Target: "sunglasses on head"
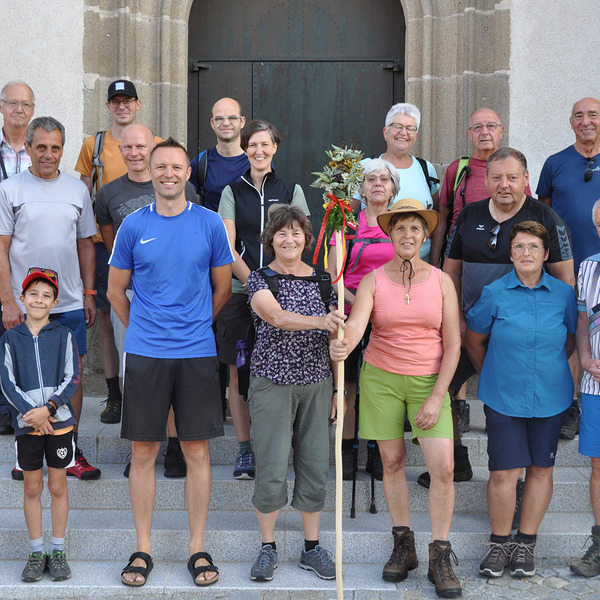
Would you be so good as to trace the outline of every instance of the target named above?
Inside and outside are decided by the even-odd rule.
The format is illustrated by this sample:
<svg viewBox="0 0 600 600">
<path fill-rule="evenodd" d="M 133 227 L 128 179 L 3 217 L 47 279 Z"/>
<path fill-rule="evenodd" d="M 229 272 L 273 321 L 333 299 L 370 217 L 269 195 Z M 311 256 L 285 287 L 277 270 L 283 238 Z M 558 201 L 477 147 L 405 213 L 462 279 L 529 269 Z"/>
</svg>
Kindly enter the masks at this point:
<svg viewBox="0 0 600 600">
<path fill-rule="evenodd" d="M 36 267 L 30 267 L 27 273 L 27 277 L 28 276 L 35 273 L 39 273 L 43 274 L 53 281 L 56 284 L 58 284 L 58 276 L 57 272 L 53 270 L 48 268 Z"/>
</svg>

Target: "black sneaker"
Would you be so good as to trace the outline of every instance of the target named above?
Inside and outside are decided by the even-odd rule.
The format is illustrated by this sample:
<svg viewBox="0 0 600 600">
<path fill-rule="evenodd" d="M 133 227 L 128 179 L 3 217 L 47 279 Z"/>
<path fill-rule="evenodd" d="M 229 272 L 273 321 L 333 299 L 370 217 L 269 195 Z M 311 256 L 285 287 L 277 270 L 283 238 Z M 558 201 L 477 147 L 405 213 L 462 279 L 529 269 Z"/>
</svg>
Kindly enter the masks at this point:
<svg viewBox="0 0 600 600">
<path fill-rule="evenodd" d="M 252 480 L 255 476 L 255 453 L 251 450 L 244 451 L 241 451 L 237 454 L 235 467 L 233 473 L 233 477 L 237 479 L 247 479 Z"/>
<path fill-rule="evenodd" d="M 535 543 L 527 543 L 515 541 L 510 563 L 510 575 L 514 577 L 530 577 L 535 575 L 536 569 L 535 570 L 534 553 Z"/>
<path fill-rule="evenodd" d="M 572 406 L 568 409 L 567 414 L 560 431 L 560 438 L 562 439 L 573 440 L 579 432 L 580 418 L 580 412 L 578 407 Z"/>
<path fill-rule="evenodd" d="M 460 445 L 454 445 L 454 469 L 453 482 L 462 482 L 469 481 L 473 478 L 473 473 L 468 454 L 468 447 Z M 430 485 L 430 475 L 428 472 L 424 472 L 417 478 L 417 483 L 423 487 L 429 489 Z"/>
<path fill-rule="evenodd" d="M 23 481 L 24 479 L 23 471 L 22 470 L 15 467 L 15 468 L 12 469 L 11 474 L 12 479 L 16 481 Z"/>
<path fill-rule="evenodd" d="M 112 424 L 119 423 L 121 419 L 122 397 L 113 395 L 109 395 L 107 399 L 104 401 L 105 407 L 100 416 L 101 423 Z"/>
<path fill-rule="evenodd" d="M 0 413 L 0 435 L 9 435 L 14 433 L 14 429 L 12 426 L 12 419 L 11 414 L 7 413 Z"/>
<path fill-rule="evenodd" d="M 187 476 L 187 467 L 184 456 L 179 443 L 175 445 L 168 445 L 166 451 L 162 454 L 165 456 L 164 469 L 165 467 L 164 473 L 165 477 L 174 478 L 182 478 Z"/>
<path fill-rule="evenodd" d="M 509 566 L 514 546 L 512 539 L 504 543 L 490 542 L 490 548 L 483 560 L 479 568 L 479 574 L 484 576 L 497 578 L 503 575 L 505 568 Z"/>
</svg>

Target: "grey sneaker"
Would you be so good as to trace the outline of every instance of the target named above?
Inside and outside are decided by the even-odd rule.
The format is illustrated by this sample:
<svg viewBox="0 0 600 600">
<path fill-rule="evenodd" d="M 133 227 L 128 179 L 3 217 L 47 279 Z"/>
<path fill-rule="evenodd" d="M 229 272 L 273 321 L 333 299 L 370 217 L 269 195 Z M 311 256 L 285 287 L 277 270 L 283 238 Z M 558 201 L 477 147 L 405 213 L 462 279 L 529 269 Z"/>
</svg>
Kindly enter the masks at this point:
<svg viewBox="0 0 600 600">
<path fill-rule="evenodd" d="M 71 570 L 67 562 L 66 557 L 63 551 L 54 550 L 54 551 L 48 554 L 48 569 L 50 574 L 50 578 L 54 581 L 62 581 L 71 578 Z"/>
<path fill-rule="evenodd" d="M 510 563 L 510 575 L 514 577 L 532 577 L 536 573 L 534 555 L 535 542 L 529 544 L 515 541 Z"/>
<path fill-rule="evenodd" d="M 254 581 L 271 581 L 274 576 L 274 569 L 277 568 L 277 553 L 270 544 L 269 544 L 262 547 L 256 560 L 251 569 L 250 579 Z"/>
<path fill-rule="evenodd" d="M 593 577 L 600 574 L 600 536 L 592 535 L 587 539 L 592 543 L 585 553 L 582 558 L 573 560 L 570 565 L 570 570 L 574 573 L 586 577 Z"/>
<path fill-rule="evenodd" d="M 29 554 L 26 566 L 22 572 L 21 577 L 22 581 L 27 582 L 33 582 L 40 581 L 42 578 L 47 565 L 47 555 L 43 552 L 33 552 Z"/>
<path fill-rule="evenodd" d="M 255 475 L 255 457 L 254 452 L 250 450 L 251 451 L 243 451 L 238 453 L 236 459 L 236 464 L 233 473 L 233 477 L 237 479 L 254 479 Z"/>
<path fill-rule="evenodd" d="M 488 577 L 500 577 L 503 575 L 505 568 L 509 566 L 514 545 L 514 541 L 510 540 L 504 543 L 490 542 L 490 548 L 483 560 L 479 568 L 479 574 Z"/>
<path fill-rule="evenodd" d="M 573 440 L 578 433 L 579 435 L 580 423 L 580 411 L 578 406 L 572 406 L 568 410 L 568 411 L 560 431 L 560 438 L 563 439 Z"/>
<path fill-rule="evenodd" d="M 299 563 L 300 568 L 314 571 L 319 578 L 330 580 L 335 578 L 335 564 L 330 553 L 318 544 L 314 549 L 307 552 L 303 548 L 301 555 L 301 559 Z"/>
</svg>

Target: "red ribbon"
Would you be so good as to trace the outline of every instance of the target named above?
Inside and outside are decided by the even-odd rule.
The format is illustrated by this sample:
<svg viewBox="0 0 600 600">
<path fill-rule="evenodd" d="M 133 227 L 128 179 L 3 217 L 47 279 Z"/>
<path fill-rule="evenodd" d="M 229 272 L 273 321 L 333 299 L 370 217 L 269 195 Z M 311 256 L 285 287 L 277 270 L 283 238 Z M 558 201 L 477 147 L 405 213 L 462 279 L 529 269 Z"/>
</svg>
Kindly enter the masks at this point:
<svg viewBox="0 0 600 600">
<path fill-rule="evenodd" d="M 339 281 L 344 271 L 346 260 L 345 236 L 346 222 L 346 212 L 352 213 L 351 207 L 343 200 L 331 193 L 328 194 L 330 202 L 326 210 L 323 221 L 316 244 L 315 251 L 313 257 L 313 264 L 316 265 L 320 249 L 323 242 L 327 227 L 327 222 L 332 211 L 337 205 L 340 208 L 342 216 L 342 257 L 343 255 L 342 267 L 337 277 L 332 283 L 334 284 Z"/>
</svg>

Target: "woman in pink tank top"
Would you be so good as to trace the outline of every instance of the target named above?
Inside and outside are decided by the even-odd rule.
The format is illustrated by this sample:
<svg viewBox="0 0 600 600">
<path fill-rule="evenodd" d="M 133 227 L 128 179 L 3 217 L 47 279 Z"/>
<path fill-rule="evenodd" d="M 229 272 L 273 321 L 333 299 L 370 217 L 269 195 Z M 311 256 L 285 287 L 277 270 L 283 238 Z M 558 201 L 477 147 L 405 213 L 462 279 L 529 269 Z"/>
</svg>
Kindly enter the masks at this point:
<svg viewBox="0 0 600 600">
<path fill-rule="evenodd" d="M 408 488 L 405 469 L 404 420 L 407 415 L 412 427 L 413 442 L 420 444 L 431 479 L 429 502 L 432 542 L 429 546 L 429 577 L 439 597 L 457 597 L 461 595 L 461 587 L 451 565 L 451 557 L 457 560 L 448 541 L 454 505 L 452 416 L 447 390 L 458 362 L 460 347 L 458 300 L 454 286 L 449 276 L 422 260 L 419 255 L 420 246 L 433 233 L 439 222 L 438 212 L 425 209 L 419 201 L 404 199 L 396 203 L 389 212 L 378 216 L 379 227 L 392 239 L 394 253 L 392 260 L 365 276 L 360 283 L 346 327 L 346 339 L 332 341 L 330 347 L 331 358 L 335 361 L 345 360 L 361 339 L 370 320 L 372 324 L 372 333 L 365 353 L 360 376 L 360 437 L 377 440 L 382 459 L 384 492 L 392 521 L 393 551 L 383 570 L 383 580 L 401 582 L 418 563 L 410 522 Z"/>
</svg>

